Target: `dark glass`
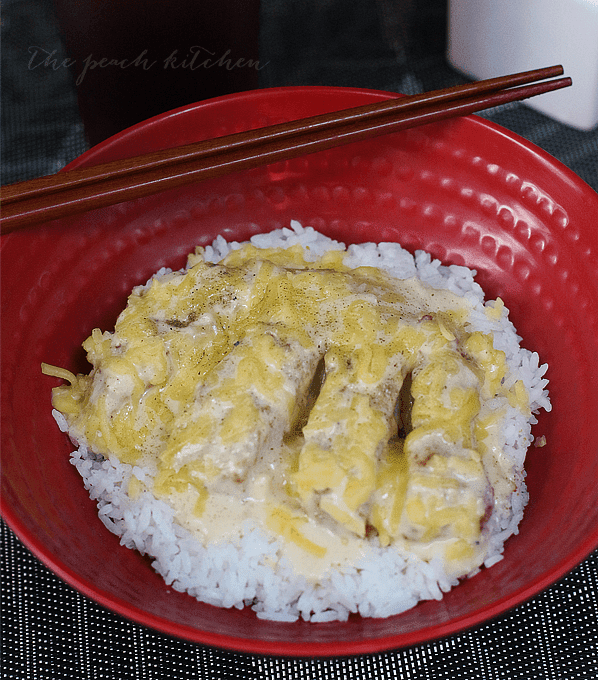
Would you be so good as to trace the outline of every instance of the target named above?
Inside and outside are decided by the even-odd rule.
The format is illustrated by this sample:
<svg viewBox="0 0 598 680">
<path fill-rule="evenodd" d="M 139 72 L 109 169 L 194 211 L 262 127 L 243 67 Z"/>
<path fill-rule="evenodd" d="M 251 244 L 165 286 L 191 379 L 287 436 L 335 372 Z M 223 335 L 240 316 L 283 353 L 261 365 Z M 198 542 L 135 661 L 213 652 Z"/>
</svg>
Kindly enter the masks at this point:
<svg viewBox="0 0 598 680">
<path fill-rule="evenodd" d="M 54 0 L 57 17 L 69 59 L 73 60 L 79 106 L 89 143 L 93 145 L 133 124 L 152 116 L 180 106 L 216 96 L 252 89 L 258 87 L 259 59 L 259 0 L 174 0 L 159 2 L 152 0 Z"/>
</svg>

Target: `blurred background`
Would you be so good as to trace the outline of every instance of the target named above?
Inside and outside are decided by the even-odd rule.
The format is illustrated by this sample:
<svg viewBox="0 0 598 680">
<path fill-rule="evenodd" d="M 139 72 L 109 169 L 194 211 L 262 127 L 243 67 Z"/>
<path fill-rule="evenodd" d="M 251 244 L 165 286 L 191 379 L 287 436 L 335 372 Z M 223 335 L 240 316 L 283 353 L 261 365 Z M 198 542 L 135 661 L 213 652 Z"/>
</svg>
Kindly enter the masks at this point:
<svg viewBox="0 0 598 680">
<path fill-rule="evenodd" d="M 162 111 L 231 91 L 289 85 L 324 85 L 364 87 L 411 94 L 465 82 L 466 77 L 447 61 L 449 0 L 243 0 L 221 0 L 211 12 L 198 0 L 144 4 L 144 0 L 130 0 L 116 3 L 109 0 L 4 0 L 2 7 L 2 184 L 55 172 L 91 145 L 127 126 Z M 593 187 L 598 181 L 598 130 L 584 131 L 564 125 L 524 104 L 516 103 L 481 114 L 538 144 L 572 169 Z"/>
</svg>

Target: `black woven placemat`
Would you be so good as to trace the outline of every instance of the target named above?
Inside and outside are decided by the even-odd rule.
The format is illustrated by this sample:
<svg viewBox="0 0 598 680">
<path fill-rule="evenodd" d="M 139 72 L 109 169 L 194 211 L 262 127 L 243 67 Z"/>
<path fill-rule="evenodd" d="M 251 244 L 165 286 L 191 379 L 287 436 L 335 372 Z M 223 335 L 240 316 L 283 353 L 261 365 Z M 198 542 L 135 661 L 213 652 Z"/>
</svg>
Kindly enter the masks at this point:
<svg viewBox="0 0 598 680">
<path fill-rule="evenodd" d="M 120 618 L 72 589 L 44 567 L 2 523 L 2 677 L 20 680 L 210 678 L 358 680 L 362 678 L 460 680 L 588 680 L 598 678 L 598 551 L 560 582 L 522 606 L 485 625 L 459 635 L 403 650 L 349 658 L 297 659 L 233 653 L 174 639 Z M 285 85 L 320 85 L 357 86 L 410 93 L 448 86 L 465 80 L 445 64 L 446 3 L 442 0 L 262 0 L 260 61 L 266 65 L 260 73 L 262 87 Z M 65 56 L 50 0 L 4 0 L 2 14 L 2 184 L 54 172 L 86 149 L 84 130 L 77 110 L 75 86 L 68 68 L 31 67 L 32 46 Z M 598 191 L 598 131 L 580 132 L 559 124 L 519 103 L 484 114 L 489 118 L 544 148 Z"/>
<path fill-rule="evenodd" d="M 598 675 L 598 552 L 553 587 L 504 616 L 472 631 L 405 650 L 354 657 L 327 659 L 294 659 L 235 653 L 174 639 L 132 623 L 106 610 L 67 586 L 31 555 L 3 524 L 4 574 L 2 587 L 3 635 L 3 677 L 19 679 L 98 679 L 106 680 L 179 678 L 282 680 L 336 680 L 432 678 L 436 680 L 594 680 Z"/>
</svg>

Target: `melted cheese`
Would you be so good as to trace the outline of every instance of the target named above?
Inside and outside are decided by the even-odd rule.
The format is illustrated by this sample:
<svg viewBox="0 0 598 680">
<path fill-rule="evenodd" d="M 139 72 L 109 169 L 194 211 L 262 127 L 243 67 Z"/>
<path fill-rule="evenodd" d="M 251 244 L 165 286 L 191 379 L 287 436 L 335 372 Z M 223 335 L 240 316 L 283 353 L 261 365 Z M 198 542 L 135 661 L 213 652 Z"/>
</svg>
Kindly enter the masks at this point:
<svg viewBox="0 0 598 680">
<path fill-rule="evenodd" d="M 498 443 L 500 418 L 495 401 L 524 410 L 529 407 L 523 383 L 503 389 L 507 369 L 504 354 L 493 347 L 491 336 L 467 331 L 468 303 L 452 293 L 430 288 L 416 279 L 398 281 L 372 266 L 350 270 L 343 262 L 344 252 L 331 251 L 316 262 L 305 262 L 301 247 L 261 250 L 249 245 L 232 251 L 218 266 L 205 262 L 200 248 L 190 257 L 187 271 L 162 276 L 133 292 L 112 333 L 94 331 L 84 346 L 93 369 L 89 377 L 46 366 L 43 370 L 71 383 L 54 389 L 53 405 L 65 415 L 72 435 L 87 443 L 93 451 L 156 471 L 152 492 L 175 507 L 177 520 L 206 542 L 234 536 L 245 519 L 252 518 L 283 544 L 283 555 L 311 579 L 380 545 L 415 552 L 427 559 L 440 552 L 459 576 L 478 566 L 483 558 L 483 525 L 489 494 L 504 503 L 513 486 Z M 403 383 L 410 386 L 409 406 L 398 413 Z M 145 489 L 134 477 L 128 491 L 135 498 Z M 502 314 L 502 300 L 489 314 Z"/>
</svg>

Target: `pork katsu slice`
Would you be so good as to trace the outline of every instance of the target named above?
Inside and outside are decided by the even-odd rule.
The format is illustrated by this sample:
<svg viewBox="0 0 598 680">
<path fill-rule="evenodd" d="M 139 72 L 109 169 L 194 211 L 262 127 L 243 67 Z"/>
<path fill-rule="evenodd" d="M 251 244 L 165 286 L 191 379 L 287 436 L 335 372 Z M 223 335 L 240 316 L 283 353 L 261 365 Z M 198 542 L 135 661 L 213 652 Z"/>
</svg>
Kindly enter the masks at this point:
<svg viewBox="0 0 598 680">
<path fill-rule="evenodd" d="M 382 345 L 374 345 L 349 353 L 340 348 L 332 348 L 325 355 L 325 380 L 303 431 L 305 440 L 299 455 L 298 469 L 292 480 L 297 494 L 307 506 L 314 506 L 354 533 L 363 537 L 366 531 L 365 513 L 361 512 L 361 506 L 368 501 L 375 487 L 377 460 L 396 427 L 394 410 L 403 378 L 405 362 L 400 354 L 389 357 Z"/>
<path fill-rule="evenodd" d="M 160 458 L 161 475 L 176 474 L 208 485 L 220 476 L 242 482 L 249 467 L 274 451 L 280 450 L 284 434 L 291 428 L 297 411 L 306 398 L 307 389 L 314 373 L 322 352 L 315 344 L 305 345 L 289 336 L 283 327 L 259 322 L 250 328 L 197 388 L 194 401 L 176 420 L 168 445 Z"/>
<path fill-rule="evenodd" d="M 408 479 L 405 490 L 404 509 L 399 521 L 384 528 L 390 533 L 411 540 L 425 543 L 436 540 L 447 541 L 448 558 L 457 559 L 473 556 L 475 543 L 480 539 L 481 528 L 492 490 L 475 437 L 475 425 L 481 408 L 480 383 L 474 367 L 453 348 L 446 347 L 428 356 L 413 372 L 411 392 L 413 400 L 411 419 L 413 428 L 406 438 L 404 448 L 408 470 Z"/>
</svg>

